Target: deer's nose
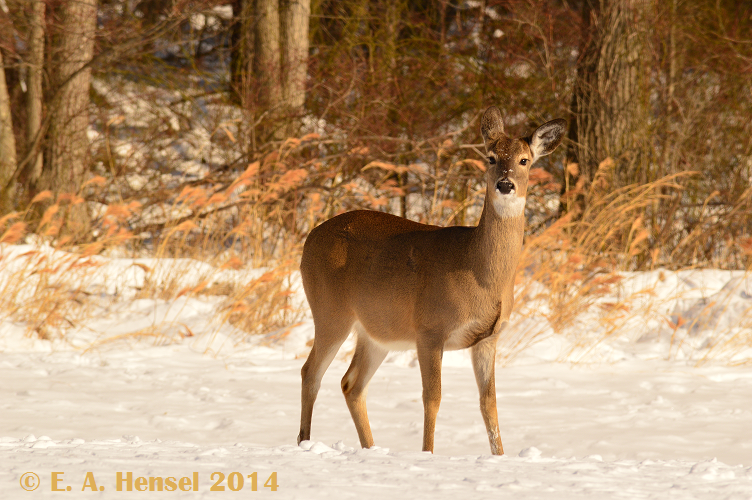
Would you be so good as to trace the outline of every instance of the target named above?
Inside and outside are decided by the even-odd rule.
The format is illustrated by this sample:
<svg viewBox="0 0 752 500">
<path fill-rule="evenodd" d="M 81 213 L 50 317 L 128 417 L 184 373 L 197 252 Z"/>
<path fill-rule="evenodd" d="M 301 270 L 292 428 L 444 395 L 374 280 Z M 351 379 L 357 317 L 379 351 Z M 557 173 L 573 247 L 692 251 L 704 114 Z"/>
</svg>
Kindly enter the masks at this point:
<svg viewBox="0 0 752 500">
<path fill-rule="evenodd" d="M 506 195 L 514 191 L 515 187 L 513 182 L 512 182 L 507 178 L 503 178 L 498 181 L 496 185 L 496 189 L 502 194 Z"/>
</svg>

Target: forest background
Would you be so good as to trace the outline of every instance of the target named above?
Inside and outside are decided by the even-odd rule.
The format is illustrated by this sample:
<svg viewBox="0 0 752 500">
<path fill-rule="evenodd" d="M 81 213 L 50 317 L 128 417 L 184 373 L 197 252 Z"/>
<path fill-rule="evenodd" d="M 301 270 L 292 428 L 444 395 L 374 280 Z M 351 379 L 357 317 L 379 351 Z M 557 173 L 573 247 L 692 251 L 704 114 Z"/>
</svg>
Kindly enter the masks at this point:
<svg viewBox="0 0 752 500">
<path fill-rule="evenodd" d="M 213 296 L 222 299 L 216 315 L 248 335 L 286 328 L 304 314 L 294 299 L 295 275 L 304 238 L 312 227 L 342 211 L 363 208 L 386 211 L 426 223 L 472 225 L 478 220 L 484 194 L 485 158 L 478 130 L 480 113 L 491 104 L 501 107 L 509 135 L 524 136 L 549 119 L 564 117 L 570 124 L 565 145 L 533 167 L 526 211 L 528 223 L 523 257 L 518 272 L 518 302 L 531 298 L 532 283 L 545 286 L 548 322 L 559 332 L 592 306 L 612 320 L 631 313 L 630 299 L 598 303 L 631 271 L 698 268 L 748 270 L 752 259 L 752 2 L 724 0 L 489 0 L 454 2 L 439 0 L 195 0 L 0 0 L 0 244 L 34 247 L 19 275 L 36 277 L 32 301 L 17 280 L 4 280 L 0 311 L 42 339 L 63 335 L 85 317 L 92 294 L 82 285 L 81 270 L 97 267 L 96 257 L 192 258 L 215 268 L 186 286 L 178 268 L 156 277 L 155 266 L 142 265 L 147 278 L 137 297 Z M 218 280 L 220 270 L 262 269 L 245 282 Z M 667 320 L 674 331 L 684 322 L 679 316 Z M 39 247 L 63 251 L 41 256 Z"/>
</svg>

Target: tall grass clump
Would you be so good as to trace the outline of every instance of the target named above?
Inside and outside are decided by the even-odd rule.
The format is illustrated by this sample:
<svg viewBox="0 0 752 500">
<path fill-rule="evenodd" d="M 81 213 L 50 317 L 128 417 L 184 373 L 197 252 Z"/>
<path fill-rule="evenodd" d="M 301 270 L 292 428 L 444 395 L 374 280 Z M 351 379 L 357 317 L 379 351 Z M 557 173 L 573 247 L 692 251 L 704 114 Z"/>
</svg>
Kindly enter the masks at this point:
<svg viewBox="0 0 752 500">
<path fill-rule="evenodd" d="M 4 319 L 24 324 L 30 333 L 44 339 L 62 338 L 66 330 L 80 326 L 89 316 L 99 296 L 101 285 L 96 273 L 105 261 L 98 256 L 109 249 L 119 248 L 133 238 L 132 234 L 120 224 L 120 218 L 107 215 L 101 227 L 103 232 L 94 240 L 81 228 L 65 222 L 70 206 L 85 202 L 81 196 L 61 193 L 57 198 L 50 191 L 43 191 L 36 196 L 25 212 L 13 212 L 0 219 L 0 230 L 4 231 L 0 239 L 0 313 Z"/>
</svg>

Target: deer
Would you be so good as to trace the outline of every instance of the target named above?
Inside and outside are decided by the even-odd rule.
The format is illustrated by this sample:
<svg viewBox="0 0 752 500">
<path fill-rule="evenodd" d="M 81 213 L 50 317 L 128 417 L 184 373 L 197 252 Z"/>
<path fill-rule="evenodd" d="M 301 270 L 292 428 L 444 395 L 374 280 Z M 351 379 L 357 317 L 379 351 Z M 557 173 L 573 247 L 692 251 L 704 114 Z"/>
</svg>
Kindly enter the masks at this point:
<svg viewBox="0 0 752 500">
<path fill-rule="evenodd" d="M 565 136 L 566 120 L 556 119 L 539 126 L 530 137 L 512 139 L 505 132 L 501 111 L 493 105 L 482 114 L 480 129 L 488 162 L 485 175 L 487 184 L 482 214 L 476 227 L 427 225 L 379 211 L 359 210 L 340 214 L 315 227 L 305 240 L 300 266 L 302 281 L 314 322 L 314 337 L 311 350 L 302 368 L 301 421 L 298 443 L 310 440 L 313 409 L 323 375 L 351 331 L 356 331 L 356 345 L 351 362 L 340 384 L 363 449 L 374 446 L 366 405 L 367 385 L 389 351 L 416 349 L 422 385 L 424 420 L 422 450 L 433 453 L 435 426 L 441 398 L 441 374 L 443 351 L 469 348 L 480 397 L 480 408 L 493 454 L 503 455 L 496 404 L 495 371 L 497 343 L 500 333 L 508 324 L 513 305 L 515 273 L 522 249 L 525 224 L 525 207 L 530 167 L 540 158 L 553 152 Z"/>
</svg>

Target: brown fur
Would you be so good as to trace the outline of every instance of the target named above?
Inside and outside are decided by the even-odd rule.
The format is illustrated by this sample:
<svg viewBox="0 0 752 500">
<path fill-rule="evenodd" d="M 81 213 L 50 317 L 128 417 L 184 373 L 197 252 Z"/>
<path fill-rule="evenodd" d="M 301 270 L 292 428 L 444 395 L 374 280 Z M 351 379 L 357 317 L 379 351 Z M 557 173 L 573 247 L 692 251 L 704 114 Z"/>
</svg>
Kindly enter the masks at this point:
<svg viewBox="0 0 752 500">
<path fill-rule="evenodd" d="M 524 214 L 503 218 L 493 204 L 495 199 L 505 207 L 515 195 L 524 203 L 530 165 L 542 154 L 549 154 L 561 140 L 563 121 L 548 122 L 535 133 L 555 127 L 553 138 L 541 144 L 540 140 L 511 139 L 504 135 L 500 112 L 492 106 L 484 115 L 481 128 L 489 155 L 497 160 L 487 171 L 488 187 L 482 215 L 477 227 L 440 227 L 421 224 L 381 212 L 357 211 L 339 215 L 312 230 L 305 243 L 301 264 L 303 284 L 315 324 L 314 345 L 302 370 L 303 383 L 300 440 L 309 440 L 313 406 L 323 374 L 354 325 L 358 325 L 356 349 L 350 367 L 342 380 L 342 388 L 363 448 L 374 445 L 365 404 L 365 393 L 369 380 L 390 349 L 417 348 L 422 379 L 425 416 L 423 450 L 432 452 L 435 420 L 440 402 L 442 352 L 447 349 L 472 348 L 473 362 L 481 398 L 481 407 L 493 454 L 503 454 L 499 435 L 495 397 L 494 368 L 497 337 L 511 315 L 515 271 L 521 250 L 524 231 Z M 495 187 L 500 179 L 514 183 L 514 193 L 503 197 Z M 528 165 L 519 164 L 524 157 Z"/>
</svg>

